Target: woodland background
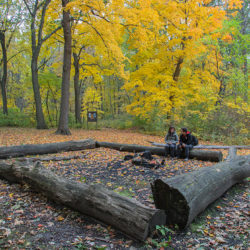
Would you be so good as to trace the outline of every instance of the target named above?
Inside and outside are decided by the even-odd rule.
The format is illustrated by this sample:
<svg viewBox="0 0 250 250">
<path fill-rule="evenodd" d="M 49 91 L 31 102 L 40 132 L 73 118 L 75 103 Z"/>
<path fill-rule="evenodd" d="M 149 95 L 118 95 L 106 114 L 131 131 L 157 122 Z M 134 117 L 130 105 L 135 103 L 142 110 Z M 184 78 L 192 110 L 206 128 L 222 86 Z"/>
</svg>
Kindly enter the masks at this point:
<svg viewBox="0 0 250 250">
<path fill-rule="evenodd" d="M 215 140 L 230 143 L 249 143 L 249 114 L 248 77 L 249 5 L 247 1 L 231 0 L 225 1 L 215 0 L 86 0 L 0 0 L 0 72 L 1 94 L 0 106 L 2 110 L 0 117 L 0 126 L 36 127 L 40 129 L 58 127 L 57 133 L 70 134 L 69 128 L 86 128 L 86 111 L 98 111 L 98 127 L 109 127 L 122 129 L 133 128 L 147 132 L 160 134 L 164 133 L 170 124 L 175 124 L 177 128 L 186 126 L 202 140 Z M 94 128 L 94 124 L 89 125 Z"/>
</svg>

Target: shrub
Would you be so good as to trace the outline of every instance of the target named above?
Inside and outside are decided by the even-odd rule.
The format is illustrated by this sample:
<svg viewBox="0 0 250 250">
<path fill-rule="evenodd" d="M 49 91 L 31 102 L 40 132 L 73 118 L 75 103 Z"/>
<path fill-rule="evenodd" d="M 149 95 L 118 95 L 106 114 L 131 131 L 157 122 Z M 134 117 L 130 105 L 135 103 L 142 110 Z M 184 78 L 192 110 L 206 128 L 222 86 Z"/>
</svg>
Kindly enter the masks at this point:
<svg viewBox="0 0 250 250">
<path fill-rule="evenodd" d="M 32 120 L 28 115 L 23 112 L 19 111 L 19 109 L 15 108 L 9 108 L 8 111 L 8 115 L 4 115 L 3 113 L 0 113 L 0 126 L 3 127 L 9 126 L 10 127 L 31 127 L 35 125 L 32 121 Z"/>
</svg>

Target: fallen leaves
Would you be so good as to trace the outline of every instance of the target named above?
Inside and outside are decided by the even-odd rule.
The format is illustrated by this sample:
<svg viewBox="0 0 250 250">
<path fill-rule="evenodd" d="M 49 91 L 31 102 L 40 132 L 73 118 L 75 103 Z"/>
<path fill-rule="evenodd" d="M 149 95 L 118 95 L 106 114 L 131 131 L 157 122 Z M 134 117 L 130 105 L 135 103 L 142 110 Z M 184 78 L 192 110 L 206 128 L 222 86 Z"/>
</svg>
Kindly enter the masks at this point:
<svg viewBox="0 0 250 250">
<path fill-rule="evenodd" d="M 60 216 L 58 216 L 57 219 L 57 221 L 63 221 L 64 219 L 64 217 Z"/>
<path fill-rule="evenodd" d="M 9 228 L 1 227 L 0 228 L 0 239 L 6 237 L 7 237 L 11 234 L 11 230 Z"/>
<path fill-rule="evenodd" d="M 125 236 L 121 235 L 112 228 L 101 225 L 87 217 L 48 202 L 44 197 L 30 191 L 28 185 L 10 185 L 6 182 L 0 180 L 0 238 L 4 239 L 4 243 L 7 248 L 24 248 L 30 244 L 30 248 L 37 248 L 39 243 L 46 247 L 49 244 L 57 249 L 68 249 L 73 247 L 84 246 L 89 249 L 99 246 L 113 248 L 127 248 L 135 243 L 129 242 Z M 179 174 L 184 174 L 202 167 L 214 164 L 194 160 L 186 162 L 179 160 L 166 160 L 165 166 L 155 170 L 148 169 L 123 162 L 124 153 L 113 150 L 100 148 L 98 149 L 56 154 L 60 156 L 88 155 L 85 159 L 73 159 L 69 161 L 49 162 L 43 164 L 58 174 L 70 179 L 89 184 L 100 183 L 122 195 L 135 198 L 150 207 L 154 206 L 151 195 L 150 182 L 157 178 L 172 177 Z M 201 225 L 194 234 L 187 228 L 187 233 L 173 233 L 171 245 L 174 249 L 180 248 L 184 249 L 189 248 L 193 249 L 206 248 L 234 248 L 246 249 L 246 244 L 248 237 L 248 204 L 249 198 L 248 187 L 245 187 L 231 196 L 226 194 L 221 200 L 220 204 L 215 206 L 215 214 L 207 214 Z M 155 136 L 144 135 L 130 131 L 103 130 L 97 131 L 72 130 L 72 136 L 67 137 L 54 135 L 54 130 L 46 130 L 38 132 L 34 129 L 0 129 L 0 145 L 11 145 L 31 143 L 43 143 L 70 140 L 77 140 L 91 137 L 98 140 L 148 145 L 147 140 L 162 142 L 163 138 Z M 32 241 L 28 242 L 25 235 L 21 239 L 24 229 L 27 233 L 27 237 Z M 2 247 L 0 240 L 0 248 Z"/>
<path fill-rule="evenodd" d="M 216 239 L 215 240 L 219 243 L 226 243 L 225 239 L 221 237 L 216 237 Z"/>
</svg>

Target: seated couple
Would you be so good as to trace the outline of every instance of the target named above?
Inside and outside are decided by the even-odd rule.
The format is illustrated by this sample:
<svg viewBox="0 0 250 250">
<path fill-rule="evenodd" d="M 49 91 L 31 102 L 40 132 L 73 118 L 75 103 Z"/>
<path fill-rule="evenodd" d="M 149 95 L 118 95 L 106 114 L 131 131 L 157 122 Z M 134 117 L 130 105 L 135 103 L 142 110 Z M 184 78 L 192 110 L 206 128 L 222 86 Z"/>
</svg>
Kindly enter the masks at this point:
<svg viewBox="0 0 250 250">
<path fill-rule="evenodd" d="M 171 126 L 165 138 L 166 146 L 165 145 L 166 154 L 168 154 L 168 152 L 173 159 L 176 155 L 179 159 L 183 150 L 184 154 L 185 152 L 185 160 L 188 160 L 189 158 L 189 152 L 192 148 L 198 144 L 198 141 L 195 136 L 191 135 L 191 133 L 186 129 L 188 128 L 182 128 L 180 138 L 178 138 L 178 136 L 173 126 Z"/>
</svg>

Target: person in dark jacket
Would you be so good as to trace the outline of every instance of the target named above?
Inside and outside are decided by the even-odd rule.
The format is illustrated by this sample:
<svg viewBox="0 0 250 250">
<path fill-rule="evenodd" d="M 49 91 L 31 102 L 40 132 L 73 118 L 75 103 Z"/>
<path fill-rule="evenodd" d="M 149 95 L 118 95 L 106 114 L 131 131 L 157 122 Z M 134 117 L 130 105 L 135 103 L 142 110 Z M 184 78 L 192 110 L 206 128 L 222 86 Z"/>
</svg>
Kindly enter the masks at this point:
<svg viewBox="0 0 250 250">
<path fill-rule="evenodd" d="M 174 127 L 172 126 L 171 126 L 168 131 L 168 132 L 165 137 L 166 147 L 165 145 L 166 154 L 170 153 L 170 155 L 173 159 L 175 156 L 176 146 L 178 142 L 178 136 L 176 132 Z"/>
<path fill-rule="evenodd" d="M 192 136 L 188 130 L 186 129 L 188 128 L 183 128 L 182 127 L 181 132 L 179 143 L 177 147 L 177 157 L 180 158 L 181 152 L 184 151 L 185 153 L 185 160 L 188 160 L 189 158 L 189 153 L 190 151 L 193 147 L 192 140 Z"/>
</svg>

